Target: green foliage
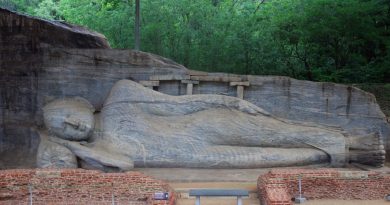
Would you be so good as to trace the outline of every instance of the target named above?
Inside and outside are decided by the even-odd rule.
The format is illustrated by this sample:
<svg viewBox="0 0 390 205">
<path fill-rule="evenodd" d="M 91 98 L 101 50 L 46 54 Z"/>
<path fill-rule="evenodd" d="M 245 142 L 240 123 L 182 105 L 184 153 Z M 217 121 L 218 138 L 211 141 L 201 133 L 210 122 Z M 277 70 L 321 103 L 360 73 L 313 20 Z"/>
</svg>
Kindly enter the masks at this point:
<svg viewBox="0 0 390 205">
<path fill-rule="evenodd" d="M 42 0 L 38 5 L 38 7 L 33 9 L 33 15 L 34 15 L 47 19 L 54 19 L 58 20 L 62 19 L 61 12 L 59 9 L 58 4 L 59 1 L 53 0 Z"/>
<path fill-rule="evenodd" d="M 91 29 L 98 31 L 106 35 L 110 42 L 111 46 L 118 48 L 132 48 L 133 26 L 133 12 L 132 5 L 129 1 L 109 0 L 61 0 L 59 3 L 59 7 L 65 20 L 74 24 L 85 25 Z"/>
<path fill-rule="evenodd" d="M 141 0 L 141 49 L 170 58 L 192 69 L 216 72 L 230 72 L 242 74 L 285 75 L 300 79 L 349 83 L 372 82 L 390 82 L 390 2 L 385 0 L 251 0 Z M 49 19 L 60 19 L 73 23 L 83 25 L 105 34 L 113 48 L 133 48 L 134 1 L 130 0 L 0 0 L 1 6 Z"/>
</svg>

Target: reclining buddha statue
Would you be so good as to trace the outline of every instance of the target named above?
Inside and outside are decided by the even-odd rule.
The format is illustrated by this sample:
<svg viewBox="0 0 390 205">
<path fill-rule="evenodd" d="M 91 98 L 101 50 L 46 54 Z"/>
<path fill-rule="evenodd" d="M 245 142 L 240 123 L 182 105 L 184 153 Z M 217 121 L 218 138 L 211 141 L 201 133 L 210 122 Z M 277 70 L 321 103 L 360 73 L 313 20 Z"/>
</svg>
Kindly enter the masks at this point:
<svg viewBox="0 0 390 205">
<path fill-rule="evenodd" d="M 333 167 L 340 167 L 351 161 L 376 166 L 383 166 L 385 153 L 383 143 L 375 132 L 371 136 L 353 137 L 348 136 L 340 129 L 289 121 L 275 117 L 262 109 L 242 99 L 220 95 L 194 95 L 172 96 L 154 91 L 130 80 L 120 80 L 113 86 L 101 110 L 97 113 L 89 102 L 82 98 L 57 99 L 44 106 L 44 120 L 47 130 L 40 131 L 41 139 L 37 157 L 38 167 L 48 167 L 100 169 L 106 171 L 125 171 L 137 167 L 172 167 L 195 168 L 256 168 L 326 164 Z"/>
</svg>

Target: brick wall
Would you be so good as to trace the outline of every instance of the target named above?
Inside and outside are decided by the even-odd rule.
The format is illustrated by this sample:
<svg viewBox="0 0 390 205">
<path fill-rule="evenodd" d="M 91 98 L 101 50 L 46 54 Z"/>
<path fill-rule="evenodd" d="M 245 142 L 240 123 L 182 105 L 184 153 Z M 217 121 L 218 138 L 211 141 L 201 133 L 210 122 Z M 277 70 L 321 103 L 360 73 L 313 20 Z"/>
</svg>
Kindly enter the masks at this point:
<svg viewBox="0 0 390 205">
<path fill-rule="evenodd" d="M 292 204 L 292 198 L 299 194 L 298 187 L 298 180 L 300 175 L 302 182 L 302 190 L 303 196 L 309 200 L 312 199 L 342 199 L 346 200 L 351 199 L 360 199 L 369 200 L 382 199 L 388 194 L 390 194 L 390 177 L 377 172 L 367 171 L 338 171 L 334 169 L 319 169 L 313 170 L 301 169 L 285 170 L 273 170 L 266 174 L 259 176 L 258 181 L 259 198 L 262 204 L 271 205 L 288 205 Z"/>
<path fill-rule="evenodd" d="M 149 205 L 175 205 L 175 195 L 172 188 L 163 182 L 137 172 L 115 173 L 104 173 L 97 171 L 78 169 L 63 169 L 59 170 L 49 169 L 28 169 L 23 170 L 4 170 L 0 171 L 0 205 L 13 204 L 28 204 L 30 195 L 29 187 L 31 187 L 33 205 L 48 204 L 68 204 L 66 205 L 76 204 L 80 205 L 87 204 L 112 204 L 113 196 L 116 204 Z M 166 201 L 160 201 L 152 199 L 155 192 L 169 192 L 170 198 Z"/>
</svg>

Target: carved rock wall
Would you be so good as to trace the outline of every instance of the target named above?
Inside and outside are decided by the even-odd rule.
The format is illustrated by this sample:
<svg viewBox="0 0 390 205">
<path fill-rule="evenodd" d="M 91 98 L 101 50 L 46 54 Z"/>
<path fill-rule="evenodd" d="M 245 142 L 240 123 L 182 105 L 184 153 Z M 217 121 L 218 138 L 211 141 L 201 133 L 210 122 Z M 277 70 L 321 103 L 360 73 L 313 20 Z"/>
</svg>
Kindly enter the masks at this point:
<svg viewBox="0 0 390 205">
<path fill-rule="evenodd" d="M 312 124 L 316 124 L 343 129 L 349 137 L 355 137 L 371 135 L 378 132 L 388 151 L 390 146 L 390 125 L 387 123 L 386 118 L 376 101 L 375 96 L 355 87 L 327 82 L 315 82 L 298 80 L 287 77 L 275 76 L 254 76 L 232 75 L 217 73 L 209 73 L 208 75 L 217 78 L 239 78 L 243 81 L 249 82 L 250 86 L 244 88 L 244 99 L 262 108 L 277 117 Z M 236 97 L 237 93 L 236 87 L 232 87 L 226 82 L 212 82 L 203 81 L 193 85 L 193 94 L 222 94 Z M 186 84 L 183 84 L 178 81 L 160 81 L 159 91 L 165 93 L 176 95 L 182 95 L 186 94 Z"/>
<path fill-rule="evenodd" d="M 250 86 L 244 88 L 244 98 L 278 117 L 310 123 L 318 123 L 327 126 L 335 126 L 343 128 L 350 136 L 366 135 L 370 133 L 378 132 L 387 145 L 390 134 L 390 127 L 376 102 L 374 96 L 356 88 L 330 83 L 319 83 L 292 79 L 287 77 L 269 76 L 244 76 L 215 73 L 207 73 L 192 71 L 167 59 L 149 53 L 109 49 L 109 45 L 103 36 L 79 27 L 61 23 L 55 23 L 21 15 L 0 9 L 0 147 L 0 168 L 29 167 L 35 167 L 35 155 L 39 140 L 35 129 L 43 126 L 42 109 L 43 105 L 56 98 L 78 96 L 86 98 L 99 110 L 113 84 L 120 79 L 131 79 L 137 81 L 150 80 L 153 76 L 164 75 L 187 76 L 193 80 L 199 80 L 198 84 L 193 84 L 193 94 L 221 94 L 233 96 L 237 96 L 237 89 L 228 83 L 237 80 L 250 82 Z M 159 86 L 154 88 L 163 93 L 174 95 L 184 95 L 187 91 L 187 85 L 179 79 L 160 80 Z"/>
<path fill-rule="evenodd" d="M 187 69 L 167 59 L 148 53 L 123 50 L 111 50 L 104 36 L 79 27 L 61 23 L 47 21 L 18 14 L 0 8 L 0 154 L 0 168 L 35 167 L 35 159 L 39 138 L 35 128 L 43 125 L 41 109 L 45 103 L 55 98 L 78 96 L 83 96 L 91 102 L 98 109 L 114 83 L 118 80 L 126 78 L 133 78 L 139 80 L 146 79 L 151 75 L 156 74 L 185 73 Z"/>
</svg>

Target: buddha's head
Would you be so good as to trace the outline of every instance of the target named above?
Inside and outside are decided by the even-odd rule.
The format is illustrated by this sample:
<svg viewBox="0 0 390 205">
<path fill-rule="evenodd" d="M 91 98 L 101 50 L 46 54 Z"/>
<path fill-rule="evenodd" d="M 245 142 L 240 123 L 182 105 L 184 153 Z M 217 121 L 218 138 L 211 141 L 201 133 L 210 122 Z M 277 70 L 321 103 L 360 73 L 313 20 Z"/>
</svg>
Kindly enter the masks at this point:
<svg viewBox="0 0 390 205">
<path fill-rule="evenodd" d="M 94 109 L 92 105 L 86 100 L 82 98 L 71 98 L 69 99 L 60 99 L 53 101 L 49 103 L 43 108 L 44 118 L 44 122 L 49 132 L 62 139 L 79 141 L 80 140 L 86 140 L 94 129 Z"/>
</svg>

